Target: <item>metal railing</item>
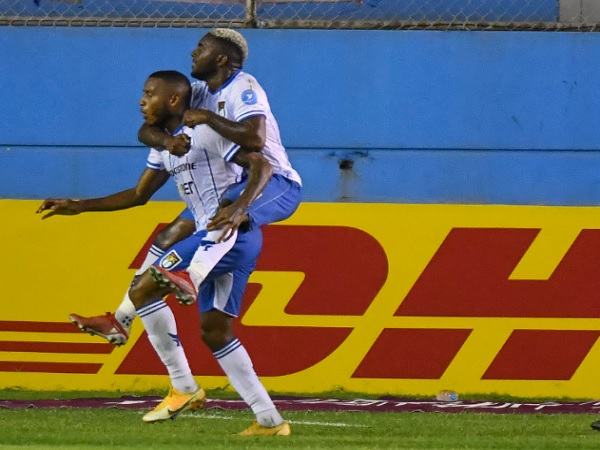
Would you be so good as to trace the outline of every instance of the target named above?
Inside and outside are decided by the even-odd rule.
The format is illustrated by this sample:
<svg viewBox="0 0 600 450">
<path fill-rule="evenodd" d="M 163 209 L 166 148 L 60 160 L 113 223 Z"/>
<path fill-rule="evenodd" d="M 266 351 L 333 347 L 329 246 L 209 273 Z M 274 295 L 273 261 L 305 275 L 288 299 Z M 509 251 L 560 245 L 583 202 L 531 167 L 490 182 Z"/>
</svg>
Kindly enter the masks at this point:
<svg viewBox="0 0 600 450">
<path fill-rule="evenodd" d="M 416 29 L 567 30 L 596 31 L 600 23 L 600 1 L 595 0 L 334 0 L 195 0 L 0 0 L 0 26 L 45 26 L 176 27 L 206 27 L 221 26 L 253 28 L 381 29 Z"/>
</svg>

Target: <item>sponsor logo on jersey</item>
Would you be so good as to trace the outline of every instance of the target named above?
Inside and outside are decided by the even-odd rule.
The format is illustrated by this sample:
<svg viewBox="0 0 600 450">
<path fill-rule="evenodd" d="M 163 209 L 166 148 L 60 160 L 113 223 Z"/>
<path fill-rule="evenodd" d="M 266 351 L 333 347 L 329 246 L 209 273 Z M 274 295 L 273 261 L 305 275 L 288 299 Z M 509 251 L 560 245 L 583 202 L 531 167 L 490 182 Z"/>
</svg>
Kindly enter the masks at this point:
<svg viewBox="0 0 600 450">
<path fill-rule="evenodd" d="M 218 115 L 223 116 L 221 117 L 226 117 L 225 104 L 225 102 L 224 101 L 220 101 L 219 103 L 218 101 Z"/>
<path fill-rule="evenodd" d="M 169 171 L 170 175 L 173 176 L 181 172 L 195 170 L 196 168 L 196 163 L 185 163 L 175 167 Z"/>
</svg>

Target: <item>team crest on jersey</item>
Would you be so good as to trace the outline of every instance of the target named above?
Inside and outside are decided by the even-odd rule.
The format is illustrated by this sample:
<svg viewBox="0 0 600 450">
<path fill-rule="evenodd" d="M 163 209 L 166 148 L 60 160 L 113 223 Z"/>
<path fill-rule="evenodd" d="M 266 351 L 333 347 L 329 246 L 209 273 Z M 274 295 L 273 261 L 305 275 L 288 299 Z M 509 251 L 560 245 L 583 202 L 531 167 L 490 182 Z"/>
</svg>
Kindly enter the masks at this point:
<svg viewBox="0 0 600 450">
<path fill-rule="evenodd" d="M 173 250 L 170 252 L 161 259 L 160 263 L 161 267 L 166 268 L 164 269 L 170 270 L 175 267 L 181 263 L 182 259 L 175 250 Z"/>
<path fill-rule="evenodd" d="M 218 101 L 218 115 L 220 115 L 222 117 L 226 117 L 225 104 L 225 102 L 224 101 L 220 101 L 219 103 Z"/>
<path fill-rule="evenodd" d="M 247 105 L 252 105 L 257 103 L 257 96 L 254 90 L 248 89 L 250 90 L 246 90 L 243 92 L 241 97 L 243 102 Z"/>
</svg>

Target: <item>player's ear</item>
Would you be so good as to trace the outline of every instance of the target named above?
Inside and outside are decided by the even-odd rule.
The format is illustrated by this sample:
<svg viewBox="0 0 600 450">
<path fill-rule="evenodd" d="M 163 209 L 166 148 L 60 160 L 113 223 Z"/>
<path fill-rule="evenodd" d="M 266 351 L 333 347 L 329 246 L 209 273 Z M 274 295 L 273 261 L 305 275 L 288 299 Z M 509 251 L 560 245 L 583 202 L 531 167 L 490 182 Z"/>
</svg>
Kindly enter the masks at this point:
<svg viewBox="0 0 600 450">
<path fill-rule="evenodd" d="M 170 98 L 170 105 L 173 107 L 177 106 L 181 103 L 182 99 L 180 95 L 176 93 L 177 94 L 173 94 Z"/>
<path fill-rule="evenodd" d="M 224 54 L 219 54 L 216 59 L 217 65 L 221 67 L 226 65 L 229 61 L 229 59 L 228 55 Z"/>
</svg>

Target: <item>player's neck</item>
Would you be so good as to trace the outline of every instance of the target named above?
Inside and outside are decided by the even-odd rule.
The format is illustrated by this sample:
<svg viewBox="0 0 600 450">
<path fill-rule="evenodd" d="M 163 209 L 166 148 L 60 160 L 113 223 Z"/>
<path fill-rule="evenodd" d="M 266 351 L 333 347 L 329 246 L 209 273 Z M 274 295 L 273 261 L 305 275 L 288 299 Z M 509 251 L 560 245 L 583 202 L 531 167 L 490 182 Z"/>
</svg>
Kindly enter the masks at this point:
<svg viewBox="0 0 600 450">
<path fill-rule="evenodd" d="M 164 128 L 171 134 L 173 134 L 177 129 L 181 127 L 183 117 L 181 116 L 174 116 L 166 121 L 164 125 Z"/>
<path fill-rule="evenodd" d="M 237 71 L 242 69 L 236 68 L 224 68 L 224 69 L 216 72 L 213 76 L 206 80 L 206 84 L 207 83 L 211 91 L 215 92 L 225 84 Z"/>
</svg>

